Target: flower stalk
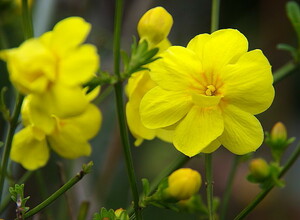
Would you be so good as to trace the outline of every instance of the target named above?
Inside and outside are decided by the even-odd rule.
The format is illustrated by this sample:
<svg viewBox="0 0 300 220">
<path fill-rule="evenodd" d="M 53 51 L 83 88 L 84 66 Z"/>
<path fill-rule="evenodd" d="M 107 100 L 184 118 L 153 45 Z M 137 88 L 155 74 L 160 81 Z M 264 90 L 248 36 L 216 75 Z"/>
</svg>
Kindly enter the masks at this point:
<svg viewBox="0 0 300 220">
<path fill-rule="evenodd" d="M 208 210 L 209 220 L 213 220 L 213 188 L 212 171 L 212 154 L 205 154 L 205 168 L 206 182 L 206 186 L 207 202 Z"/>
<path fill-rule="evenodd" d="M 134 202 L 135 215 L 138 220 L 142 219 L 141 211 L 139 207 L 139 197 L 136 180 L 133 163 L 130 146 L 129 142 L 128 131 L 125 116 L 124 108 L 123 93 L 123 89 L 122 82 L 118 81 L 114 86 L 115 90 L 116 100 L 117 111 L 120 130 L 121 139 L 123 147 L 125 158 L 128 175 Z M 123 0 L 116 0 L 115 18 L 114 37 L 114 69 L 115 75 L 119 78 L 121 77 L 120 70 L 120 44 L 122 12 L 123 8 Z"/>
<path fill-rule="evenodd" d="M 234 219 L 234 220 L 238 220 L 243 219 L 259 204 L 274 187 L 276 183 L 272 183 L 258 194 L 250 204 L 237 215 Z M 293 165 L 300 155 L 300 144 L 299 142 L 296 148 L 281 171 L 278 176 L 278 179 L 280 179 L 290 168 Z"/>
</svg>

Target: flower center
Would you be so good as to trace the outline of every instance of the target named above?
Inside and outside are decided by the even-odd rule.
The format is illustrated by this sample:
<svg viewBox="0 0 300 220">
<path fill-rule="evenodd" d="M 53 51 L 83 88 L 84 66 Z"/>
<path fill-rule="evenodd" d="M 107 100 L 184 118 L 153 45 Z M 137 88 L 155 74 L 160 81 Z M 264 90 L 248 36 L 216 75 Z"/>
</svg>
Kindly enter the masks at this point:
<svg viewBox="0 0 300 220">
<path fill-rule="evenodd" d="M 207 88 L 205 92 L 206 95 L 209 96 L 213 96 L 215 91 L 216 91 L 216 89 L 213 85 L 209 85 L 205 88 Z"/>
</svg>

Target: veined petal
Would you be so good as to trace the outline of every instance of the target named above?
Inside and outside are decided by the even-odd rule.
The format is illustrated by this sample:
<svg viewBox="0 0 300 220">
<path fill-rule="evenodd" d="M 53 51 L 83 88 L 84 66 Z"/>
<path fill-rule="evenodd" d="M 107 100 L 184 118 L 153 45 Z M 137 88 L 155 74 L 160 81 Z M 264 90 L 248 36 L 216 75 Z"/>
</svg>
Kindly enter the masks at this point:
<svg viewBox="0 0 300 220">
<path fill-rule="evenodd" d="M 201 62 L 195 52 L 183 47 L 177 46 L 172 46 L 158 56 L 162 57 L 161 58 L 150 64 L 149 67 L 151 69 L 150 74 L 152 80 L 158 84 L 162 88 L 168 90 L 175 91 L 184 90 L 192 88 L 202 88 L 199 82 L 200 74 L 202 70 Z"/>
<path fill-rule="evenodd" d="M 140 105 L 140 112 L 142 123 L 148 128 L 153 129 L 166 127 L 176 123 L 186 115 L 192 105 L 191 98 L 187 95 L 181 92 L 171 91 L 167 91 L 157 86 L 150 90 L 143 98 Z"/>
<path fill-rule="evenodd" d="M 187 48 L 193 51 L 199 56 L 200 60 L 204 59 L 203 58 L 203 50 L 206 43 L 211 39 L 211 35 L 207 34 L 200 34 L 196 36 L 188 43 Z"/>
<path fill-rule="evenodd" d="M 97 53 L 97 50 L 95 46 L 87 44 L 81 46 L 75 50 L 68 56 L 64 59 L 61 60 L 59 71 L 59 75 L 58 77 L 60 82 L 64 84 L 73 86 L 76 85 L 80 85 L 87 82 L 89 80 L 94 76 L 99 67 L 99 61 L 100 59 Z"/>
<path fill-rule="evenodd" d="M 52 34 L 51 44 L 50 47 L 51 47 L 61 56 L 66 54 L 71 48 L 71 50 L 76 47 L 83 42 L 84 42 L 92 26 L 83 19 L 79 17 L 69 17 L 57 23 L 54 28 Z"/>
<path fill-rule="evenodd" d="M 255 116 L 236 107 L 232 105 L 228 105 L 223 111 L 224 125 L 225 128 L 223 133 L 218 139 L 222 144 L 226 148 L 230 151 L 235 154 L 242 155 L 254 151 L 259 147 L 260 147 L 263 141 L 264 136 L 262 127 L 260 123 Z"/>
<path fill-rule="evenodd" d="M 28 126 L 23 129 L 14 135 L 10 156 L 12 160 L 21 164 L 25 169 L 30 170 L 34 170 L 39 168 L 45 165 L 47 162 L 49 158 L 49 149 L 47 145 L 47 143 L 45 139 L 41 140 L 36 139 L 31 126 Z"/>
<path fill-rule="evenodd" d="M 215 151 L 221 146 L 221 142 L 217 139 L 212 142 L 205 148 L 200 152 L 204 153 L 211 153 Z"/>
<path fill-rule="evenodd" d="M 220 71 L 224 65 L 231 63 L 235 63 L 238 58 L 243 54 L 247 52 L 248 48 L 248 42 L 244 35 L 238 31 L 233 29 L 222 29 L 224 30 L 219 30 L 211 34 L 211 38 L 204 46 L 202 60 L 203 70 L 206 72 L 213 72 Z"/>
<path fill-rule="evenodd" d="M 221 111 L 218 107 L 212 108 L 201 108 L 195 105 L 192 108 L 184 119 L 180 122 L 175 131 L 175 134 L 173 142 L 174 146 L 180 151 L 186 155 L 191 157 L 199 153 L 206 148 L 215 140 L 221 135 L 224 129 L 224 125 Z"/>
<path fill-rule="evenodd" d="M 200 107 L 209 107 L 218 105 L 222 97 L 220 96 L 208 96 L 200 94 L 193 92 L 192 95 L 192 99 L 194 103 Z"/>
<path fill-rule="evenodd" d="M 257 114 L 262 112 L 266 110 L 272 104 L 274 97 L 273 78 L 270 65 L 267 59 L 260 50 L 254 50 L 244 54 L 237 62 L 238 63 L 232 65 L 228 65 L 223 69 L 222 74 L 222 79 L 224 83 L 224 95 L 227 102 L 238 107 L 243 110 L 249 112 L 253 114 Z"/>
</svg>

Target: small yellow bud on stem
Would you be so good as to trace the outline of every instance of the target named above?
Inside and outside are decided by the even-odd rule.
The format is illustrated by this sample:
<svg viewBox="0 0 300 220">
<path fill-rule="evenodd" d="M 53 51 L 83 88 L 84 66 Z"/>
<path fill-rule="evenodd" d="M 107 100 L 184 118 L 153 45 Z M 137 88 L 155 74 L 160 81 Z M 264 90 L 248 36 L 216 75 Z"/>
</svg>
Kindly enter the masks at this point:
<svg viewBox="0 0 300 220">
<path fill-rule="evenodd" d="M 268 164 L 264 159 L 260 158 L 252 159 L 249 165 L 249 168 L 250 172 L 253 177 L 254 178 L 259 181 L 262 180 L 263 180 L 269 176 L 270 174 L 270 168 Z"/>
</svg>

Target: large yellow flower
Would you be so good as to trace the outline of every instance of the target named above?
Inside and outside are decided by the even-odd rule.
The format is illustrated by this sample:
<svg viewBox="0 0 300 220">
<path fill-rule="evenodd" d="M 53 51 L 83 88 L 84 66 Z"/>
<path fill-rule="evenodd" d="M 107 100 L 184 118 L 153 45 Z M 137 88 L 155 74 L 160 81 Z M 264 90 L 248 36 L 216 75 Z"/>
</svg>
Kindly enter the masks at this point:
<svg viewBox="0 0 300 220">
<path fill-rule="evenodd" d="M 212 34 L 202 34 L 197 36 L 190 41 L 187 47 L 173 46 L 159 56 L 163 57 L 150 65 L 150 76 L 157 86 L 151 89 L 143 98 L 140 105 L 141 120 L 149 130 L 174 126 L 173 144 L 181 152 L 189 156 L 193 156 L 201 152 L 211 152 L 217 149 L 221 144 L 235 154 L 245 154 L 256 150 L 263 142 L 263 132 L 260 122 L 253 116 L 266 110 L 272 103 L 274 96 L 273 79 L 269 62 L 260 50 L 253 50 L 248 52 L 248 41 L 239 31 L 231 29 L 218 30 Z"/>
<path fill-rule="evenodd" d="M 172 135 L 173 131 L 165 129 L 149 129 L 144 126 L 141 121 L 139 113 L 140 104 L 141 100 L 146 93 L 151 89 L 156 86 L 156 82 L 152 81 L 149 75 L 149 70 L 135 72 L 129 79 L 126 88 L 126 93 L 128 97 L 129 101 L 126 105 L 126 115 L 129 128 L 132 134 L 136 138 L 135 145 L 137 146 L 141 144 L 144 139 L 151 140 L 157 136 L 163 140 L 170 142 Z M 149 10 L 143 15 L 138 24 L 138 32 L 141 39 L 140 41 L 146 40 L 150 48 L 151 49 L 155 47 L 159 49 L 158 55 L 172 45 L 167 38 L 173 23 L 173 18 L 164 8 L 160 7 L 156 7 Z"/>
<path fill-rule="evenodd" d="M 52 31 L 47 32 L 40 37 L 27 40 L 20 47 L 3 51 L 1 52 L 0 57 L 6 61 L 8 68 L 11 81 L 18 90 L 24 94 L 32 94 L 34 100 L 33 103 L 37 103 L 43 111 L 50 115 L 53 114 L 62 117 L 67 117 L 81 113 L 86 107 L 88 102 L 81 88 L 82 85 L 91 79 L 99 68 L 99 57 L 95 46 L 88 44 L 82 44 L 85 40 L 92 26 L 79 17 L 69 17 L 57 23 Z"/>
<path fill-rule="evenodd" d="M 28 96 L 24 101 L 22 112 L 23 123 L 25 127 L 17 133 L 14 137 L 10 156 L 13 161 L 21 163 L 23 167 L 29 170 L 34 170 L 43 166 L 47 163 L 50 155 L 50 148 L 51 148 L 62 157 L 73 159 L 82 156 L 89 156 L 91 152 L 91 147 L 88 141 L 96 135 L 100 127 L 102 119 L 101 111 L 93 104 L 88 104 L 86 109 L 80 114 L 72 117 L 64 118 L 59 118 L 52 114 L 51 119 L 54 121 L 55 125 L 51 133 L 47 134 L 39 125 L 36 125 L 31 122 L 32 113 L 30 108 L 31 96 Z"/>
</svg>

